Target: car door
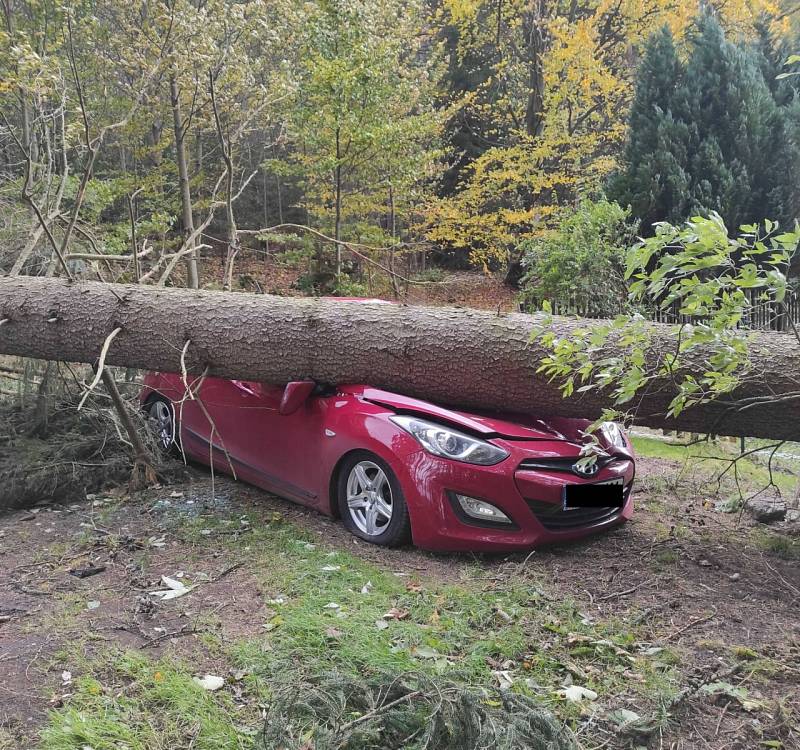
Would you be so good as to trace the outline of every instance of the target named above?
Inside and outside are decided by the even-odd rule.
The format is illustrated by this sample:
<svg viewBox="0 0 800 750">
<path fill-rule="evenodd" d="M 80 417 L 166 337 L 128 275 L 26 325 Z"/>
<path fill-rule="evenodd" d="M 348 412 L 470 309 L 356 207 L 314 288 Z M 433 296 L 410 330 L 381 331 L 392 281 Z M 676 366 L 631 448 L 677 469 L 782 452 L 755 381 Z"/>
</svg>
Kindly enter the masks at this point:
<svg viewBox="0 0 800 750">
<path fill-rule="evenodd" d="M 284 483 L 284 488 L 302 503 L 317 507 L 327 492 L 331 468 L 323 457 L 328 454 L 323 449 L 322 442 L 327 440 L 325 427 L 330 398 L 312 394 L 291 414 L 278 414 L 272 434 L 264 437 L 265 444 L 270 446 L 273 454 L 266 458 L 274 468 L 275 474 L 280 476 Z"/>
<path fill-rule="evenodd" d="M 285 388 L 247 381 L 221 381 L 210 388 L 204 398 L 214 405 L 208 410 L 215 424 L 217 434 L 227 450 L 239 478 L 306 504 L 315 505 L 319 495 L 320 478 L 325 474 L 318 459 L 318 444 L 324 434 L 324 399 L 311 396 L 293 414 L 280 414 L 280 407 Z"/>
<path fill-rule="evenodd" d="M 215 469 L 231 474 L 238 474 L 235 462 L 241 459 L 248 433 L 248 410 L 244 409 L 247 391 L 233 381 L 217 378 L 204 378 L 194 399 L 182 397 L 177 408 L 184 450 L 207 464 L 213 463 Z"/>
</svg>

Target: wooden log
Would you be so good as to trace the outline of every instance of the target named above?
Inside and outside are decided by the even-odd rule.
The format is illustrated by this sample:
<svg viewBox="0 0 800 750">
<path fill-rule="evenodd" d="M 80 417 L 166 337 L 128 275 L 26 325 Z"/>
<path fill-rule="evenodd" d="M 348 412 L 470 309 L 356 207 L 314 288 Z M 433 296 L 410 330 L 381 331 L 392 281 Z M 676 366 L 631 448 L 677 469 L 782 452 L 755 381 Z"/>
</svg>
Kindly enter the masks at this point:
<svg viewBox="0 0 800 750">
<path fill-rule="evenodd" d="M 106 363 L 126 367 L 181 372 L 181 355 L 187 341 L 185 364 L 191 373 L 280 384 L 295 379 L 310 378 L 331 383 L 362 382 L 448 405 L 471 409 L 526 413 L 543 417 L 554 415 L 596 419 L 611 403 L 608 395 L 593 390 L 564 400 L 558 387 L 536 371 L 547 351 L 530 337 L 538 320 L 526 314 L 499 315 L 471 310 L 187 290 L 22 277 L 0 278 L 0 353 L 45 359 L 92 363 L 96 361 L 110 332 L 121 329 L 108 348 Z M 650 427 L 800 441 L 800 347 L 790 334 L 752 333 L 751 354 L 755 368 L 734 392 L 721 401 L 695 406 L 674 419 L 664 416 L 676 389 L 668 378 L 654 383 L 636 401 L 636 422 Z M 668 325 L 651 324 L 651 356 L 674 348 L 676 328 Z M 597 321 L 554 318 L 551 326 L 560 337 L 596 325 Z M 698 373 L 706 369 L 707 353 L 697 351 L 691 365 Z"/>
</svg>

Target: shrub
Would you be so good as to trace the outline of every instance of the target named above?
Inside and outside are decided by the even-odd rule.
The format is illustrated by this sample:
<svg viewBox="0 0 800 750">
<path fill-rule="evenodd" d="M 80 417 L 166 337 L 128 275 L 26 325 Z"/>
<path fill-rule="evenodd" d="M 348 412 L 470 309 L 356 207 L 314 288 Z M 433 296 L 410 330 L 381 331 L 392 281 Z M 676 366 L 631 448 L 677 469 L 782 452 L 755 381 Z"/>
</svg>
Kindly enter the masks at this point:
<svg viewBox="0 0 800 750">
<path fill-rule="evenodd" d="M 546 301 L 553 303 L 557 311 L 576 312 L 591 316 L 604 317 L 616 315 L 626 308 L 628 291 L 625 276 L 625 262 L 627 249 L 635 239 L 637 225 L 629 220 L 629 212 L 613 202 L 584 200 L 574 211 L 565 212 L 556 229 L 542 237 L 525 241 L 521 245 L 525 273 L 521 281 L 522 305 L 528 308 L 538 308 Z"/>
</svg>

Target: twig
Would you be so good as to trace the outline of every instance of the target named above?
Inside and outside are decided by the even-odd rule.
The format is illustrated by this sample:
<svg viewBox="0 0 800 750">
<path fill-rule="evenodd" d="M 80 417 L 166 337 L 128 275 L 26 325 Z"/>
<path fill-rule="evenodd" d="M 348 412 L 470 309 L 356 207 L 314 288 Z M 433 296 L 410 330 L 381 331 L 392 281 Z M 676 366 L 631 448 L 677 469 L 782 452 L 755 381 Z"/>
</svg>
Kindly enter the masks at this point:
<svg viewBox="0 0 800 750">
<path fill-rule="evenodd" d="M 653 579 L 648 579 L 630 588 L 625 590 L 604 595 L 600 597 L 597 597 L 596 601 L 603 601 L 626 596 L 636 591 L 640 588 L 650 583 Z"/>
<path fill-rule="evenodd" d="M 375 717 L 375 716 L 388 710 L 394 706 L 422 695 L 422 691 L 417 690 L 402 696 L 388 703 L 382 705 L 370 711 L 356 719 L 343 725 L 339 728 L 339 732 L 343 733 Z"/>
<path fill-rule="evenodd" d="M 715 729 L 714 737 L 718 736 L 722 721 L 726 713 L 729 706 L 731 705 L 732 701 L 728 701 L 721 712 Z"/>
<path fill-rule="evenodd" d="M 190 399 L 194 401 L 194 396 L 190 389 L 188 382 L 188 378 L 185 359 L 188 348 L 191 342 L 191 339 L 187 339 L 182 349 L 181 354 L 180 363 L 181 365 L 182 381 L 184 385 L 186 393 L 188 393 Z"/>
<path fill-rule="evenodd" d="M 70 253 L 64 257 L 68 260 L 97 260 L 105 262 L 129 262 L 135 257 L 131 255 L 109 255 L 98 253 Z M 148 247 L 137 253 L 136 258 L 142 259 L 148 256 L 152 251 L 152 247 Z"/>
<path fill-rule="evenodd" d="M 225 569 L 215 577 L 209 580 L 208 583 L 214 583 L 219 581 L 231 573 L 244 566 L 242 562 L 239 562 L 232 565 Z"/>
<path fill-rule="evenodd" d="M 715 608 L 714 612 L 710 615 L 692 620 L 686 625 L 675 631 L 671 634 L 665 637 L 663 641 L 669 641 L 693 627 L 713 619 L 716 617 L 717 611 Z"/>
<path fill-rule="evenodd" d="M 162 634 L 145 642 L 145 643 L 139 646 L 140 651 L 141 650 L 148 648 L 160 642 L 174 637 L 178 637 L 195 634 L 202 631 L 197 630 L 191 626 L 184 626 L 178 631 L 170 632 Z"/>
<path fill-rule="evenodd" d="M 144 189 L 140 187 L 135 191 L 127 196 L 130 223 L 131 227 L 131 254 L 134 264 L 134 272 L 135 282 L 138 283 L 141 275 L 137 251 L 136 223 L 135 216 L 134 201 L 136 196 Z"/>
<path fill-rule="evenodd" d="M 116 336 L 121 332 L 122 328 L 118 327 L 107 337 L 102 348 L 98 362 L 96 373 L 94 378 L 78 404 L 77 410 L 80 411 L 87 398 L 100 381 L 102 376 L 105 365 L 105 359 L 111 343 Z"/>
<path fill-rule="evenodd" d="M 779 571 L 772 567 L 762 554 L 762 561 L 771 572 L 780 579 L 780 581 L 790 589 L 796 596 L 800 596 L 800 590 L 793 585 L 783 577 Z"/>
</svg>

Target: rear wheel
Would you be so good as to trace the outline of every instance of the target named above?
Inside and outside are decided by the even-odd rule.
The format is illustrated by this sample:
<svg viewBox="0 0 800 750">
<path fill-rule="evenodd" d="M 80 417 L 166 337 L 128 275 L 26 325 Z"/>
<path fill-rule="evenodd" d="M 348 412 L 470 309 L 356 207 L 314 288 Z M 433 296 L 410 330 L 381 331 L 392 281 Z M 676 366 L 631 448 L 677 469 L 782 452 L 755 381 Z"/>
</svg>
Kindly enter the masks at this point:
<svg viewBox="0 0 800 750">
<path fill-rule="evenodd" d="M 161 451 L 166 454 L 180 454 L 180 449 L 177 440 L 177 431 L 174 407 L 167 399 L 159 396 L 150 400 L 146 407 L 148 425 Z"/>
<path fill-rule="evenodd" d="M 371 543 L 386 546 L 395 546 L 410 541 L 410 522 L 407 506 L 396 476 L 386 462 L 370 452 L 358 451 L 349 456 L 341 468 L 337 482 L 339 511 L 346 527 L 355 535 Z"/>
</svg>

